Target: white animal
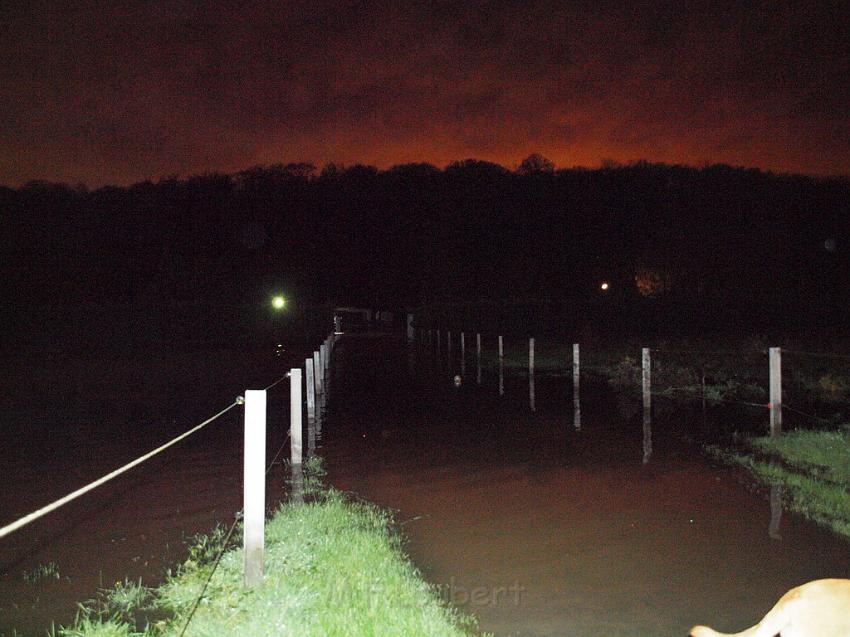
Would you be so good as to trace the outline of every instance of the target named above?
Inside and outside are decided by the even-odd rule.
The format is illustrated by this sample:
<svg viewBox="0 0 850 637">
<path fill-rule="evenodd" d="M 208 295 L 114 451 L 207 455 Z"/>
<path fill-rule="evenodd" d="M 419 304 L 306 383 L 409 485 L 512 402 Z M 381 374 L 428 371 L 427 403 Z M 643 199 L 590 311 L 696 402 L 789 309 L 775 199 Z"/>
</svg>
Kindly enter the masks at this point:
<svg viewBox="0 0 850 637">
<path fill-rule="evenodd" d="M 689 632 L 692 637 L 850 637 L 850 579 L 823 579 L 810 582 L 792 589 L 782 596 L 776 604 L 758 624 L 741 632 L 732 634 L 721 633 L 705 626 L 696 626 Z"/>
</svg>

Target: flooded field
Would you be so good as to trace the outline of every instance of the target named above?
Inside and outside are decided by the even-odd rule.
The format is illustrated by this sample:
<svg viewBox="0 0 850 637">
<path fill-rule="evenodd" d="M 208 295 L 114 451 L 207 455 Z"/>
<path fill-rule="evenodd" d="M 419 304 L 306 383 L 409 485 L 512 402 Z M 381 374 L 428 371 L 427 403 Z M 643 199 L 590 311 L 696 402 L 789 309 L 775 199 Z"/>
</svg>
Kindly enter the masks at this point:
<svg viewBox="0 0 850 637">
<path fill-rule="evenodd" d="M 720 629 L 739 630 L 754 623 L 789 587 L 814 578 L 849 575 L 850 543 L 795 516 L 771 510 L 768 494 L 751 488 L 744 473 L 711 465 L 686 438 L 691 423 L 669 412 L 647 431 L 637 405 L 592 382 L 583 383 L 581 428 L 574 427 L 571 378 L 537 377 L 533 414 L 526 379 L 509 376 L 499 397 L 499 380 L 484 370 L 479 388 L 473 370 L 455 386 L 455 369 L 392 336 L 344 337 L 335 350 L 331 399 L 320 445 L 331 485 L 396 510 L 410 555 L 446 600 L 479 617 L 482 628 L 503 636 L 682 636 L 695 623 L 708 623 Z M 242 414 L 235 410 L 168 453 L 0 542 L 0 634 L 43 634 L 51 621 L 69 622 L 78 602 L 126 577 L 155 584 L 166 568 L 185 556 L 185 538 L 229 521 L 242 504 Z M 2 524 L 111 470 L 228 405 L 242 389 L 267 385 L 295 362 L 275 360 L 270 353 L 211 352 L 189 358 L 150 360 L 144 370 L 135 362 L 45 366 L 28 372 L 40 381 L 35 392 L 20 372 L 8 374 L 0 455 Z M 269 393 L 269 456 L 285 441 L 287 390 Z M 269 473 L 269 496 L 283 495 L 286 472 L 280 465 Z"/>
<path fill-rule="evenodd" d="M 284 373 L 294 361 L 275 357 L 273 352 L 212 351 L 192 354 L 158 353 L 141 358 L 127 355 L 81 359 L 46 358 L 5 362 L 0 441 L 0 525 L 12 521 L 113 470 L 190 428 L 229 405 L 245 389 L 265 386 Z M 235 408 L 203 430 L 146 463 L 0 541 L 0 635 L 44 635 L 52 622 L 65 625 L 73 619 L 79 602 L 92 598 L 100 587 L 128 579 L 155 585 L 167 568 L 186 558 L 186 539 L 211 530 L 218 523 L 229 525 L 242 505 L 242 412 Z M 288 387 L 280 386 L 280 392 L 269 391 L 268 453 L 273 454 L 284 441 L 288 420 Z M 285 477 L 279 465 L 270 472 L 267 492 L 271 498 L 281 495 Z"/>
<path fill-rule="evenodd" d="M 479 388 L 473 374 L 457 389 L 452 378 L 458 370 L 417 351 L 406 354 L 399 345 L 382 340 L 349 339 L 338 345 L 331 410 L 324 427 L 323 453 L 332 484 L 397 511 L 411 556 L 446 599 L 479 617 L 483 629 L 510 636 L 682 636 L 696 622 L 738 631 L 756 622 L 788 588 L 813 578 L 847 576 L 850 571 L 850 543 L 795 516 L 771 509 L 768 494 L 751 489 L 744 473 L 711 465 L 685 437 L 690 425 L 669 415 L 649 433 L 637 408 L 598 385 L 583 389 L 581 430 L 574 428 L 571 378 L 538 378 L 535 389 L 536 413 L 531 414 L 526 379 L 506 379 L 505 396 L 498 396 L 498 379 L 485 375 Z"/>
</svg>

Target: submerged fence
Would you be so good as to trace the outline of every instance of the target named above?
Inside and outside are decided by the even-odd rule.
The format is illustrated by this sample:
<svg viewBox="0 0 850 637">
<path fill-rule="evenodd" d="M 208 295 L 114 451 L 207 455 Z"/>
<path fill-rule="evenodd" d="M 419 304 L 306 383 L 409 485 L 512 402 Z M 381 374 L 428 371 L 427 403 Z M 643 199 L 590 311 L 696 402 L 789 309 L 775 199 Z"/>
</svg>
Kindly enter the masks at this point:
<svg viewBox="0 0 850 637">
<path fill-rule="evenodd" d="M 850 355 L 815 352 L 761 345 L 739 350 L 686 349 L 666 346 L 611 350 L 592 342 L 588 345 L 559 342 L 544 354 L 546 369 L 572 374 L 574 423 L 577 428 L 581 427 L 580 380 L 582 371 L 594 373 L 613 382 L 622 388 L 639 389 L 645 420 L 650 416 L 653 397 L 669 400 L 694 400 L 706 405 L 726 404 L 755 409 L 765 414 L 766 428 L 771 436 L 780 436 L 783 428 L 783 415 L 788 413 L 812 421 L 837 424 L 850 419 Z M 475 347 L 474 361 L 476 383 L 480 385 L 483 365 L 482 336 L 496 352 L 495 360 L 490 360 L 498 375 L 498 389 L 500 396 L 505 394 L 506 357 L 512 367 L 520 367 L 520 359 L 527 356 L 528 401 L 531 410 L 536 412 L 535 376 L 543 350 L 534 336 L 512 341 L 512 354 L 507 358 L 505 336 L 501 334 L 482 335 L 480 331 L 462 332 L 419 327 L 415 339 L 453 370 L 457 362 L 461 377 L 465 377 L 469 356 L 465 343 L 474 333 Z M 805 367 L 805 360 L 832 361 L 831 370 L 822 365 Z M 834 408 L 827 418 L 816 414 L 816 404 Z M 834 372 L 839 362 L 845 366 L 841 373 Z M 783 354 L 786 354 L 786 369 L 783 377 Z M 596 357 L 596 365 L 582 360 Z M 789 405 L 788 393 L 794 398 L 794 403 Z M 458 351 L 452 347 L 459 341 L 459 362 Z"/>
<path fill-rule="evenodd" d="M 207 426 L 235 408 L 244 405 L 244 477 L 242 518 L 244 524 L 243 543 L 245 559 L 245 584 L 250 587 L 261 583 L 263 578 L 265 513 L 266 509 L 265 478 L 289 440 L 291 465 L 293 469 L 293 498 L 298 499 L 303 488 L 297 479 L 302 476 L 303 440 L 302 414 L 306 400 L 308 419 L 308 454 L 314 451 L 316 439 L 320 434 L 322 408 L 326 403 L 329 386 L 329 373 L 331 354 L 338 336 L 331 332 L 311 357 L 305 360 L 306 387 L 302 367 L 295 368 L 263 389 L 247 390 L 232 403 L 214 415 L 164 444 L 90 483 L 0 528 L 0 538 L 7 536 L 84 495 L 159 454 Z M 270 464 L 266 466 L 266 404 L 267 392 L 288 379 L 290 383 L 290 428 L 286 439 Z M 230 534 L 240 518 L 237 514 L 237 519 L 231 527 Z"/>
</svg>

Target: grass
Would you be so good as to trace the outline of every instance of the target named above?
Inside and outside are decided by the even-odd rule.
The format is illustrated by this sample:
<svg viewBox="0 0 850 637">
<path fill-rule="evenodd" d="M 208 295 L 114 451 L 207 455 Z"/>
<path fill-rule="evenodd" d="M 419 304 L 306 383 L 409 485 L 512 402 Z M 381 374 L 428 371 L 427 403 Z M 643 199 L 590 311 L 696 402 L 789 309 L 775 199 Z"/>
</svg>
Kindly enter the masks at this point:
<svg viewBox="0 0 850 637">
<path fill-rule="evenodd" d="M 850 538 L 850 434 L 847 429 L 840 431 L 791 431 L 777 438 L 762 437 L 745 440 L 741 450 L 733 450 L 712 446 L 706 447 L 710 454 L 724 461 L 744 467 L 751 471 L 762 484 L 783 487 L 783 500 L 787 508 L 831 529 L 837 533 Z"/>
<path fill-rule="evenodd" d="M 814 477 L 846 487 L 850 486 L 850 428 L 837 431 L 821 431 L 795 430 L 774 438 L 766 437 L 754 438 L 751 442 L 754 447 L 763 452 L 780 458 L 790 466 Z"/>
<path fill-rule="evenodd" d="M 53 579 L 58 580 L 60 577 L 58 566 L 55 562 L 50 562 L 46 564 L 40 564 L 36 567 L 28 571 L 24 571 L 22 575 L 24 580 L 30 584 L 36 584 L 43 581 Z"/>
<path fill-rule="evenodd" d="M 200 636 L 239 635 L 358 636 L 393 635 L 462 637 L 477 634 L 474 620 L 441 603 L 437 589 L 427 584 L 402 551 L 402 542 L 389 513 L 374 506 L 351 501 L 335 490 L 312 491 L 313 500 L 307 504 L 286 503 L 266 523 L 265 582 L 260 586 L 247 590 L 243 584 L 243 557 L 241 547 L 226 549 L 207 587 L 185 634 Z M 213 547 L 224 538 L 220 532 L 195 544 L 202 547 L 191 553 L 189 559 L 156 590 L 125 582 L 102 594 L 100 604 L 88 604 L 79 614 L 74 626 L 56 631 L 57 636 L 90 637 L 143 635 L 153 637 L 178 635 L 212 571 Z"/>
</svg>

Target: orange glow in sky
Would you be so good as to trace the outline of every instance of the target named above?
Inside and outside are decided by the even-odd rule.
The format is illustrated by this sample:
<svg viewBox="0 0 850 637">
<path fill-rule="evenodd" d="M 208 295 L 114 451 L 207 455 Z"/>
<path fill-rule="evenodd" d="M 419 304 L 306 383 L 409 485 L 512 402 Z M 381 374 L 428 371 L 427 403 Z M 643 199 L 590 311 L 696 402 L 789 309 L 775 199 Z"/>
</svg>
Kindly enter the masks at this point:
<svg viewBox="0 0 850 637">
<path fill-rule="evenodd" d="M 386 168 L 398 163 L 429 162 L 441 168 L 452 161 L 475 157 L 514 168 L 530 153 L 540 153 L 562 167 L 640 160 L 697 165 L 719 163 L 816 174 L 850 174 L 850 3 L 780 3 L 766 11 L 735 2 L 720 9 L 714 2 L 566 2 L 562 0 L 419 3 L 261 2 L 210 11 L 199 5 L 154 0 L 129 11 L 122 3 L 94 2 L 81 9 L 19 2 L 4 11 L 0 25 L 0 131 L 0 184 L 19 185 L 33 178 L 96 185 L 216 171 L 235 172 L 253 165 L 307 161 L 316 165 L 364 163 Z"/>
</svg>

